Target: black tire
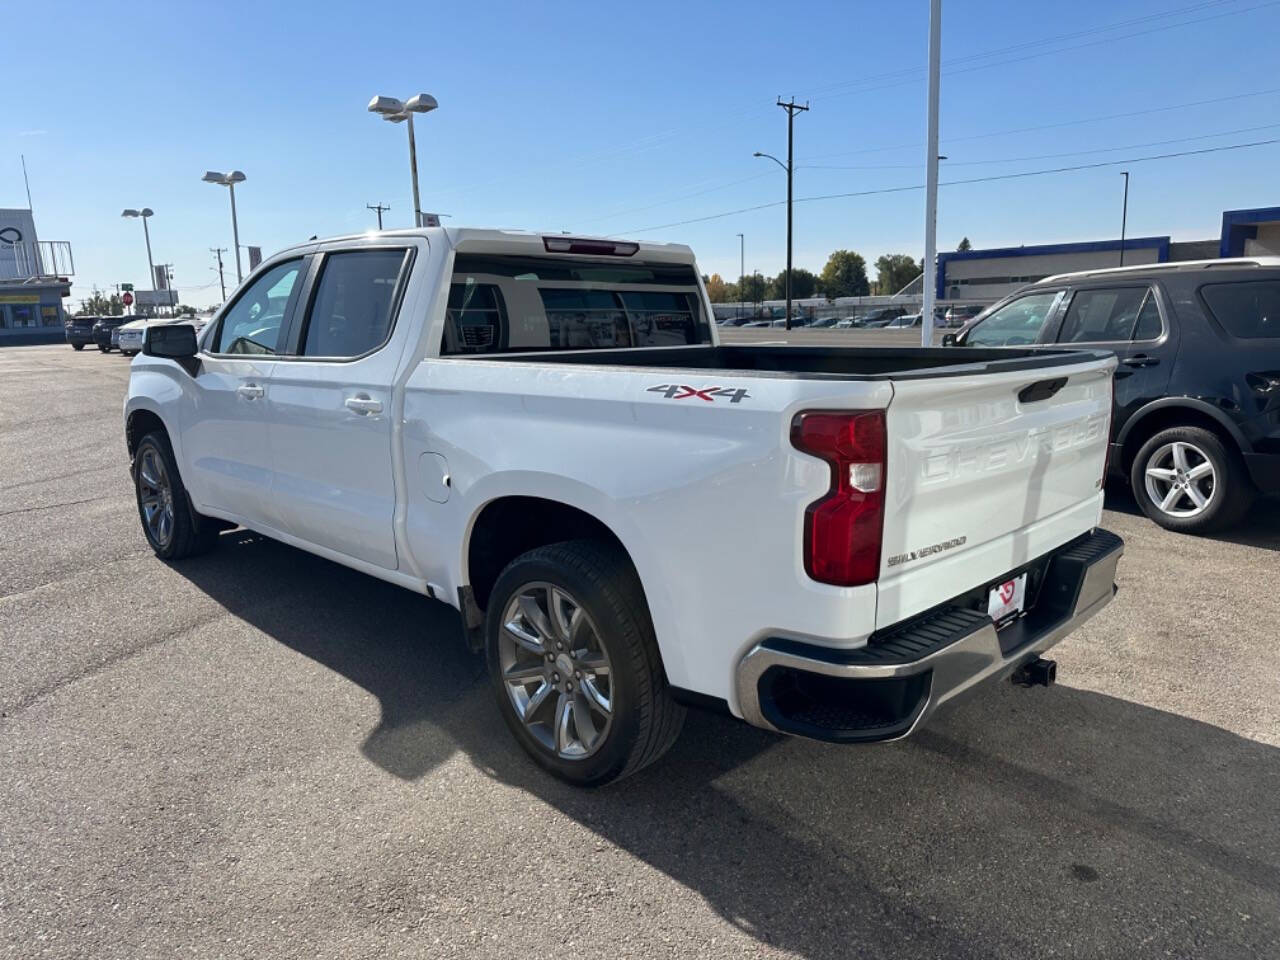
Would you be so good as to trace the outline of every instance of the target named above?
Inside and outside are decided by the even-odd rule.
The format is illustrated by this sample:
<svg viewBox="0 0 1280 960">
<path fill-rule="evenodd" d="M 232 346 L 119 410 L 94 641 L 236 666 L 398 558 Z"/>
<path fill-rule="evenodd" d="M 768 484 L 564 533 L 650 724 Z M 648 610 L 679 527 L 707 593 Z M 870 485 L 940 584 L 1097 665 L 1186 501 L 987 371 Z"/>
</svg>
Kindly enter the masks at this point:
<svg viewBox="0 0 1280 960">
<path fill-rule="evenodd" d="M 220 526 L 218 522 L 195 512 L 182 482 L 168 437 L 163 431 L 154 431 L 144 436 L 136 448 L 132 467 L 138 511 L 144 535 L 157 556 L 164 560 L 178 560 L 208 551 L 216 544 Z M 149 523 L 144 491 L 150 489 L 144 474 L 144 468 L 152 457 L 159 461 L 171 498 L 171 508 L 166 532 L 163 527 L 158 531 Z"/>
<path fill-rule="evenodd" d="M 84 344 L 80 343 L 73 343 L 72 346 L 74 351 L 80 351 L 84 349 Z"/>
<path fill-rule="evenodd" d="M 641 585 L 630 560 L 613 545 L 599 541 L 581 540 L 551 544 L 525 553 L 510 563 L 499 577 L 489 599 L 485 625 L 486 654 L 492 686 L 505 722 L 518 742 L 540 766 L 561 779 L 580 787 L 598 786 L 631 775 L 663 755 L 677 739 L 686 712 L 671 696 Z M 591 754 L 566 760 L 521 720 L 504 679 L 500 648 L 505 610 L 525 588 L 534 583 L 549 584 L 566 592 L 586 612 L 595 628 L 593 634 L 610 663 L 608 697 L 611 703 L 611 718 Z"/>
<path fill-rule="evenodd" d="M 110 352 L 110 346 L 105 346 L 98 344 L 99 351 L 105 354 Z"/>
<path fill-rule="evenodd" d="M 1146 441 L 1135 456 L 1130 472 L 1130 481 L 1134 497 L 1145 514 L 1159 525 L 1172 531 L 1193 534 L 1206 534 L 1222 530 L 1238 522 L 1249 509 L 1257 496 L 1240 453 L 1211 430 L 1194 426 L 1181 426 L 1162 430 Z M 1208 502 L 1193 515 L 1188 515 L 1196 506 L 1188 490 L 1165 510 L 1155 496 L 1169 492 L 1173 481 L 1157 477 L 1148 485 L 1149 471 L 1177 470 L 1168 458 L 1173 445 L 1182 446 L 1185 460 L 1195 468 L 1206 462 L 1213 472 L 1206 486 L 1197 486 L 1197 492 Z"/>
</svg>

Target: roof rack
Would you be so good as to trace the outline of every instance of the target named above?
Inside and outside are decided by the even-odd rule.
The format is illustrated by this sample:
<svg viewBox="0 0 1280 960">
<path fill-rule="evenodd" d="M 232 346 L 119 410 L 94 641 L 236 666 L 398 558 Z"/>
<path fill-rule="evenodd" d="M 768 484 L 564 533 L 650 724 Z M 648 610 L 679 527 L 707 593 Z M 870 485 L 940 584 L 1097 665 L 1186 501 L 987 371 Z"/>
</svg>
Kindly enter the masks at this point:
<svg viewBox="0 0 1280 960">
<path fill-rule="evenodd" d="M 1280 256 L 1262 256 L 1249 258 L 1230 258 L 1153 263 L 1111 268 L 1101 268 L 1056 274 L 1037 281 L 1036 285 L 1055 283 L 1075 278 L 1133 273 L 1166 272 L 1188 269 L 1229 269 L 1275 267 L 1280 267 Z"/>
</svg>

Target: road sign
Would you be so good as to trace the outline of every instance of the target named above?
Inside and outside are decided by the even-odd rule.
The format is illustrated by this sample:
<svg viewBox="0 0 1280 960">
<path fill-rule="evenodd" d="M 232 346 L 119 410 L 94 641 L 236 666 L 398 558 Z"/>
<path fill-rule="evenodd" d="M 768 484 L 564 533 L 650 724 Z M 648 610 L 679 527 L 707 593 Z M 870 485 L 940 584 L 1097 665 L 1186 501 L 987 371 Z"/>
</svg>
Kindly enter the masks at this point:
<svg viewBox="0 0 1280 960">
<path fill-rule="evenodd" d="M 120 287 L 122 291 L 129 292 L 133 291 L 134 287 L 133 283 L 121 283 Z"/>
<path fill-rule="evenodd" d="M 134 301 L 133 294 L 126 289 L 121 298 L 123 305 L 127 307 L 132 305 Z"/>
</svg>

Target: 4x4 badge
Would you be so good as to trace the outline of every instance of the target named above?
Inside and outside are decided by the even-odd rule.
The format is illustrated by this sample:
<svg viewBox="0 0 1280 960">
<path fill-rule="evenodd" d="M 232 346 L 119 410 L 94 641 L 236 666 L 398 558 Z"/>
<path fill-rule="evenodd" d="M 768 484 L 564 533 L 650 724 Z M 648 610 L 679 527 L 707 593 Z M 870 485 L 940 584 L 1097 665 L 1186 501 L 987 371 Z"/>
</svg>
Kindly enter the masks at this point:
<svg viewBox="0 0 1280 960">
<path fill-rule="evenodd" d="M 662 394 L 668 399 L 681 400 L 691 398 L 697 398 L 707 402 L 715 402 L 717 398 L 728 398 L 730 403 L 738 403 L 742 400 L 751 397 L 746 389 L 736 388 L 724 388 L 717 386 L 698 388 L 686 385 L 665 384 L 648 387 L 646 392 L 657 392 Z"/>
</svg>

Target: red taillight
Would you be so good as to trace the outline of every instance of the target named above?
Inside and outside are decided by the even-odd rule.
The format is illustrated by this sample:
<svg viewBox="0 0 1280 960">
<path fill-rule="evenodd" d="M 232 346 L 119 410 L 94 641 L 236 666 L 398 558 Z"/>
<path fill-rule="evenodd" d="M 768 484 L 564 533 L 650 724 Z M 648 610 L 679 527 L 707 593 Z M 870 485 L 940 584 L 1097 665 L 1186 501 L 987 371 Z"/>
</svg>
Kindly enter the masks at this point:
<svg viewBox="0 0 1280 960">
<path fill-rule="evenodd" d="M 817 581 L 843 586 L 855 586 L 875 582 L 879 573 L 883 526 L 886 453 L 886 435 L 884 411 L 823 411 L 799 413 L 792 422 L 791 441 L 796 448 L 829 462 L 831 470 L 831 486 L 826 496 L 807 507 L 804 523 L 804 554 L 806 573 Z"/>
<path fill-rule="evenodd" d="M 544 236 L 544 247 L 547 252 L 611 256 L 632 256 L 639 250 L 638 243 L 560 236 Z"/>
</svg>

